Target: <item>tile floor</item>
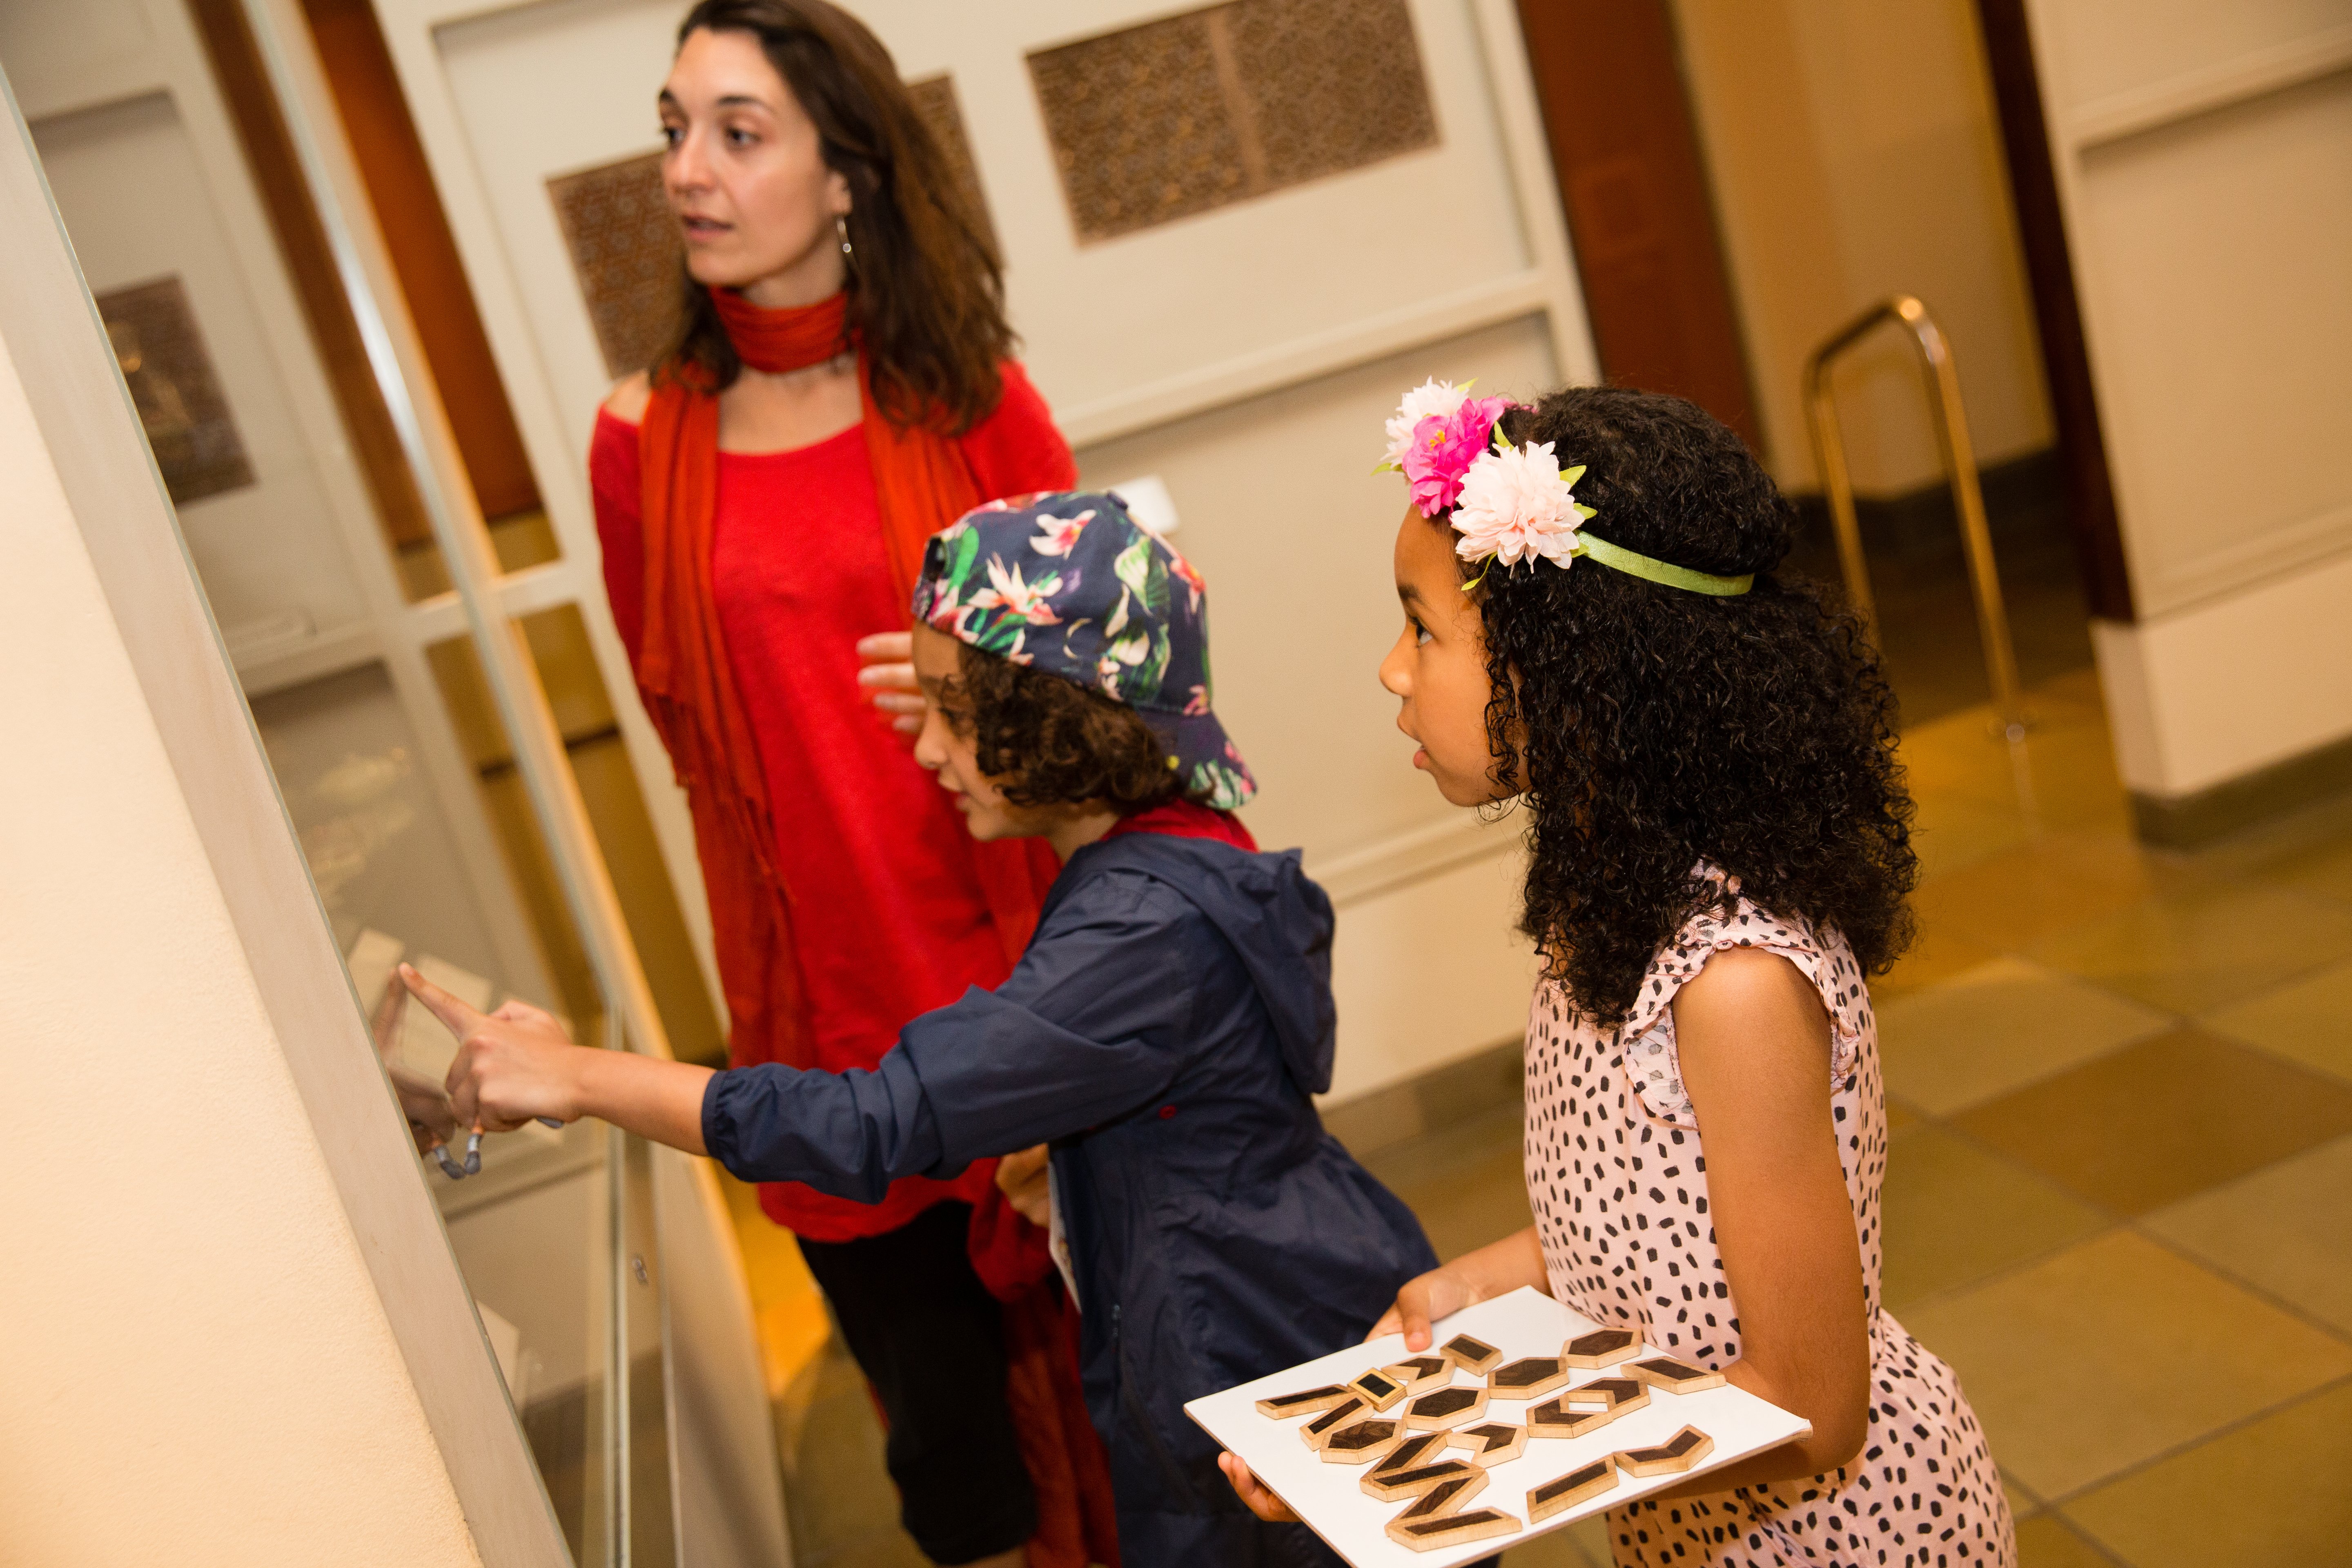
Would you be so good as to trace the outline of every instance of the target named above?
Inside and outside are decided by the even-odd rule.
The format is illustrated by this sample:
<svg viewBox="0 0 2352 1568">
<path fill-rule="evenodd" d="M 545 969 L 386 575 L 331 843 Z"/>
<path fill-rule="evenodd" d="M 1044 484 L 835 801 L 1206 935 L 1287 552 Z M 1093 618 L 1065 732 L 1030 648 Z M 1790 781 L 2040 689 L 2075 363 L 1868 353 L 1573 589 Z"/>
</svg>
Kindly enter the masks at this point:
<svg viewBox="0 0 2352 1568">
<path fill-rule="evenodd" d="M 1982 710 L 1964 710 L 1906 731 L 1903 745 L 1920 812 L 1922 943 L 1876 985 L 1891 1102 L 1885 1280 L 1887 1307 L 1960 1373 L 2016 1502 L 2026 1568 L 2352 1562 L 2352 799 L 2318 806 L 2193 855 L 2150 851 L 2131 838 L 2093 675 L 2081 669 L 2035 689 L 2041 724 L 2020 750 L 1990 741 Z M 770 1226 L 745 1226 L 774 1379 L 803 1568 L 919 1563 L 895 1528 L 871 1415 L 789 1247 Z M 1376 1170 L 1416 1207 L 1444 1256 L 1525 1226 L 1517 1110 L 1503 1107 L 1370 1155 Z M 1508 1568 L 1604 1568 L 1606 1535 L 1587 1526 L 1507 1553 Z"/>
</svg>

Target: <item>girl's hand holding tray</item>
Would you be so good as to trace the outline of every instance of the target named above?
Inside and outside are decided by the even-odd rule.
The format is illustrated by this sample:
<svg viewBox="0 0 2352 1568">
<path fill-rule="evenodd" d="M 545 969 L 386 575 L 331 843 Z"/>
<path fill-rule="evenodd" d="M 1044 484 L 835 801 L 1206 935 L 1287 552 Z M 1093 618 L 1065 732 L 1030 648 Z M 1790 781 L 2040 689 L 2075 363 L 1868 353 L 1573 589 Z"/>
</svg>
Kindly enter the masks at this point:
<svg viewBox="0 0 2352 1568">
<path fill-rule="evenodd" d="M 1432 1351 L 1454 1362 L 1449 1388 L 1486 1392 L 1486 1409 L 1468 1427 L 1424 1431 L 1401 1420 L 1385 1448 L 1410 1469 L 1392 1473 L 1385 1458 L 1347 1453 L 1339 1461 L 1301 1439 L 1298 1429 L 1332 1412 L 1318 1400 L 1290 1407 L 1285 1396 L 1351 1384 L 1363 1373 L 1405 1363 L 1418 1352 L 1396 1331 L 1185 1405 L 1186 1413 L 1222 1444 L 1256 1482 L 1357 1568 L 1471 1563 L 1639 1497 L 1685 1486 L 1692 1479 L 1810 1435 L 1804 1418 L 1620 1336 L 1603 1346 L 1607 1330 L 1536 1289 L 1523 1288 L 1451 1314 L 1434 1325 Z M 1569 1368 L 1570 1382 L 1527 1399 L 1515 1398 L 1488 1379 L 1517 1362 L 1598 1359 L 1567 1348 L 1581 1341 L 1585 1351 L 1621 1357 L 1606 1366 Z M 1386 1422 L 1436 1389 L 1429 1388 L 1382 1414 L 1365 1406 L 1358 1418 Z M 1555 1431 L 1574 1426 L 1576 1436 L 1545 1436 L 1548 1415 Z"/>
</svg>

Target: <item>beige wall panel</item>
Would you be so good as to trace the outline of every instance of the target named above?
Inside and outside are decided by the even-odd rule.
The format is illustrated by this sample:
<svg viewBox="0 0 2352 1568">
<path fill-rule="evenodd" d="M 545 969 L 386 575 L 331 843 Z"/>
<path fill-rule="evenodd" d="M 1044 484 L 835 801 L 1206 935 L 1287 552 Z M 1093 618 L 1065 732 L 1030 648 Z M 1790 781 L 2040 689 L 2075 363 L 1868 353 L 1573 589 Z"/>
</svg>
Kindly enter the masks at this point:
<svg viewBox="0 0 2352 1568">
<path fill-rule="evenodd" d="M 1402 626 L 1390 553 L 1407 496 L 1398 475 L 1370 473 L 1385 445 L 1381 427 L 1404 391 L 1429 377 L 1476 381 L 1479 393 L 1532 396 L 1557 379 L 1542 322 L 1530 318 L 1080 451 L 1082 482 L 1104 485 L 1150 473 L 1165 479 L 1183 522 L 1173 542 L 1210 584 L 1216 708 L 1263 786 L 1246 816 L 1268 847 L 1304 846 L 1315 863 L 1365 850 L 1456 813 L 1409 763 L 1412 744 L 1394 728 L 1397 702 L 1378 685 L 1377 668 Z"/>
<path fill-rule="evenodd" d="M 0 356 L 0 470 L 11 477 L 0 599 L 0 723 L 10 736 L 10 766 L 0 779 L 0 862 L 9 868 L 0 920 L 0 1014 L 9 1020 L 11 1085 L 27 1105 L 79 1110 L 23 1118 L 13 1138 L 8 1201 L 0 1210 L 0 1382 L 14 1418 L 0 1423 L 0 1502 L 8 1561 L 37 1568 L 146 1564 L 473 1563 L 478 1560 L 456 1496 L 96 577 L 12 366 Z"/>
<path fill-rule="evenodd" d="M 2045 76 L 2056 110 L 2076 111 L 2284 49 L 2292 51 L 2315 36 L 2342 29 L 2351 19 L 2342 0 L 2066 0 L 2047 8 L 2051 36 Z"/>
<path fill-rule="evenodd" d="M 2118 766 L 2126 787 L 2161 800 L 2188 795 L 2352 735 L 2352 619 L 2343 609 L 2352 599 L 2352 556 L 2339 556 L 2327 563 L 2176 615 L 2131 626 L 2094 622 L 2095 643 L 2117 740 Z"/>
<path fill-rule="evenodd" d="M 1149 472 L 1165 479 L 1183 521 L 1174 542 L 1210 582 L 1217 709 L 1263 787 L 1244 816 L 1266 847 L 1305 847 L 1308 871 L 1327 879 L 1339 906 L 1337 972 L 1342 1044 L 1333 1098 L 1345 1099 L 1437 1067 L 1517 1032 L 1527 1003 L 1527 955 L 1512 935 L 1514 890 L 1499 856 L 1517 837 L 1445 804 L 1410 761 L 1413 743 L 1395 729 L 1397 700 L 1379 686 L 1377 668 L 1403 624 L 1394 592 L 1391 544 L 1408 502 L 1398 477 L 1370 473 L 1383 445 L 1382 424 L 1405 389 L 1430 376 L 1475 381 L 1480 391 L 1530 398 L 1558 380 L 1544 322 L 1528 318 L 1080 451 L 1083 481 L 1106 485 Z M 1445 870 L 1467 856 L 1480 864 Z"/>
<path fill-rule="evenodd" d="M 1803 361 L 1815 346 L 1870 305 L 1898 292 L 1922 297 L 1951 338 L 1979 458 L 1993 463 L 2049 446 L 2053 433 L 1981 49 L 1969 0 L 1927 0 L 1896 7 L 1864 0 L 1677 0 L 1675 10 L 1776 478 L 1788 489 L 1818 488 L 1799 386 Z M 1837 376 L 1850 459 L 1864 493 L 1899 492 L 1937 481 L 1940 471 L 1915 354 L 1894 334 L 1849 359 Z"/>
<path fill-rule="evenodd" d="M 2094 150 L 2083 157 L 2076 216 L 2080 248 L 2090 258 L 2090 316 L 2099 357 L 2102 413 L 2143 616 L 2158 616 L 2352 545 L 2352 475 L 2343 458 L 2351 428 L 2343 369 L 2352 359 L 2352 291 L 2345 277 L 2352 248 L 2352 71 Z"/>
<path fill-rule="evenodd" d="M 1536 969 L 1531 945 L 1511 930 L 1518 910 L 1520 860 L 1510 851 L 1523 825 L 1507 821 L 1481 829 L 1491 852 L 1444 872 L 1343 907 L 1335 944 L 1334 984 L 1339 1007 L 1339 1053 L 1329 1100 L 1337 1104 L 1423 1074 L 1523 1036 Z"/>
</svg>

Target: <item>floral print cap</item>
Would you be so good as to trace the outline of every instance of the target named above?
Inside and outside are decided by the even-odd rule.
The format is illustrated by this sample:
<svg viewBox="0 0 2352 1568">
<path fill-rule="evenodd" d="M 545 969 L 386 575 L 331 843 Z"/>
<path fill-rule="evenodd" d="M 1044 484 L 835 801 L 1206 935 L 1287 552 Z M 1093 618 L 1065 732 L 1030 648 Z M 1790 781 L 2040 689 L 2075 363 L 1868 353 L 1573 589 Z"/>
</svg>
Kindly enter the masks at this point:
<svg viewBox="0 0 2352 1568">
<path fill-rule="evenodd" d="M 929 540 L 912 604 L 916 620 L 982 650 L 1101 692 L 1136 710 L 1160 739 L 1190 792 L 1218 810 L 1237 809 L 1255 794 L 1255 779 L 1213 713 L 1203 580 L 1166 542 L 1134 521 L 1121 498 L 1111 492 L 1059 492 L 994 501 L 968 514 Z"/>
</svg>

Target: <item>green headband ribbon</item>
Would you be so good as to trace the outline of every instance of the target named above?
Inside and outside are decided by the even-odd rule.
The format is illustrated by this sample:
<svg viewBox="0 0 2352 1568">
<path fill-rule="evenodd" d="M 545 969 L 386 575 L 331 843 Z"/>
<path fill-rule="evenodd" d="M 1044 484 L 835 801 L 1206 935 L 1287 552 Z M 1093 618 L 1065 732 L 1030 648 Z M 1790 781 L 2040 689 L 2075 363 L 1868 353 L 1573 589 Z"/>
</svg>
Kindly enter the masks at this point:
<svg viewBox="0 0 2352 1568">
<path fill-rule="evenodd" d="M 1738 596 L 1748 592 L 1754 582 L 1753 573 L 1734 576 L 1706 574 L 1629 551 L 1587 531 L 1579 531 L 1574 553 L 1618 571 L 1664 585 L 1717 597 Z"/>
</svg>

